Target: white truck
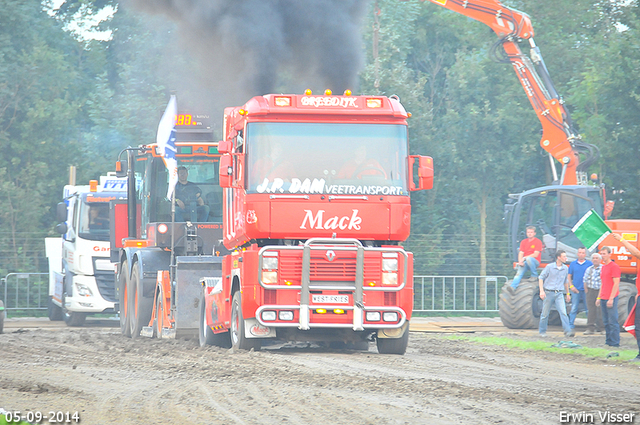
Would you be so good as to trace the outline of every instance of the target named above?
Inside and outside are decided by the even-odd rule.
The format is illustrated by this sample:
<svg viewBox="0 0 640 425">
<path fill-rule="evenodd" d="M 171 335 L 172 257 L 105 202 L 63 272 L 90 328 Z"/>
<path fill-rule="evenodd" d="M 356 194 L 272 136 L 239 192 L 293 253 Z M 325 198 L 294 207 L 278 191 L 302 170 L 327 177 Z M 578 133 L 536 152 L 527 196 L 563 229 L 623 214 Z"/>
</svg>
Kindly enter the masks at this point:
<svg viewBox="0 0 640 425">
<path fill-rule="evenodd" d="M 57 219 L 62 222 L 55 229 L 62 234 L 62 238 L 45 238 L 46 254 L 49 261 L 49 283 L 48 314 L 50 321 L 63 320 L 70 326 L 82 326 L 88 314 L 105 313 L 115 313 L 117 300 L 114 283 L 114 266 L 110 259 L 110 234 L 115 230 L 110 220 L 109 206 L 111 201 L 127 198 L 127 185 L 126 178 L 117 178 L 113 172 L 100 177 L 100 181 L 92 180 L 89 185 L 68 185 L 64 186 L 63 201 L 57 205 Z"/>
</svg>

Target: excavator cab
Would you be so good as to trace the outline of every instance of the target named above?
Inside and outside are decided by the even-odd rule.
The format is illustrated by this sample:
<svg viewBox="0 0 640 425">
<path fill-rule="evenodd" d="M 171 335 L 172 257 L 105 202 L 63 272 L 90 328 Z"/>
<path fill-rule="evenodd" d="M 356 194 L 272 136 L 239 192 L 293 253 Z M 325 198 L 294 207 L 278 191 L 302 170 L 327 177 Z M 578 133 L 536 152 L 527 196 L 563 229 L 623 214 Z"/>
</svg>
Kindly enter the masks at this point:
<svg viewBox="0 0 640 425">
<path fill-rule="evenodd" d="M 583 245 L 575 236 L 571 229 L 585 213 L 592 209 L 602 216 L 604 208 L 601 188 L 593 186 L 572 186 L 554 185 L 534 189 L 517 194 L 509 194 L 509 203 L 505 205 L 505 221 L 508 227 L 509 252 L 513 261 L 517 261 L 520 241 L 525 238 L 525 230 L 527 226 L 532 225 L 536 227 L 536 236 L 542 240 L 544 246 L 541 259 L 543 264 L 554 261 L 556 251 L 560 249 L 566 251 L 568 259 L 573 262 L 577 257 L 577 249 Z"/>
</svg>

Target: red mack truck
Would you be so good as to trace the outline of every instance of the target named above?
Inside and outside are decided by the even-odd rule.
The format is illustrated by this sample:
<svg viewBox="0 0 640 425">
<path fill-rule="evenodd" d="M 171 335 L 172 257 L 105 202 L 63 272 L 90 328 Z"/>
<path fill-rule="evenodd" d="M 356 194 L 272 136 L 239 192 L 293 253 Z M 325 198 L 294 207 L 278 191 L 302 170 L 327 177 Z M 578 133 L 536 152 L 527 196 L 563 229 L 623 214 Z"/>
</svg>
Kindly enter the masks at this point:
<svg viewBox="0 0 640 425">
<path fill-rule="evenodd" d="M 209 343 L 228 332 L 233 347 L 256 350 L 265 337 L 293 341 L 319 341 L 352 343 L 358 347 L 375 337 L 379 353 L 404 354 L 408 341 L 408 331 L 413 305 L 413 256 L 399 245 L 409 237 L 411 212 L 409 191 L 431 189 L 433 182 L 433 163 L 430 157 L 409 154 L 407 123 L 408 114 L 397 97 L 333 95 L 328 91 L 319 96 L 307 92 L 303 95 L 269 95 L 254 97 L 242 107 L 225 108 L 223 140 L 217 145 L 220 153 L 220 185 L 223 189 L 223 244 L 231 253 L 223 257 L 221 280 L 203 285 L 201 343 Z"/>
</svg>

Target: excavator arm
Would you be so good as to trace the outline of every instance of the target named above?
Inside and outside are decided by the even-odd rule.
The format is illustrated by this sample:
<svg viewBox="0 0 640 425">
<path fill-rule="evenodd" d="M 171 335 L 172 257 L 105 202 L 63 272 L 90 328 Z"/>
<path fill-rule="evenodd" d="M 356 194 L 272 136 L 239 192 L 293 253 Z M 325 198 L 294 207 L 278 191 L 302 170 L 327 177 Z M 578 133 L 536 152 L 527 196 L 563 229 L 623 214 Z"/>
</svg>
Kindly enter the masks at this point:
<svg viewBox="0 0 640 425">
<path fill-rule="evenodd" d="M 495 44 L 493 50 L 496 56 L 501 45 L 506 55 L 500 61 L 511 63 L 524 90 L 542 125 L 541 147 L 563 165 L 561 178 L 557 179 L 555 163 L 551 162 L 555 180 L 564 185 L 587 184 L 586 168 L 600 156 L 596 146 L 583 142 L 575 130 L 568 112 L 554 87 L 539 49 L 533 40 L 534 32 L 530 18 L 527 14 L 505 6 L 499 0 L 428 0 L 434 3 L 483 23 L 490 27 L 498 35 L 498 40 Z M 531 47 L 529 57 L 520 48 L 518 41 L 527 39 Z"/>
</svg>

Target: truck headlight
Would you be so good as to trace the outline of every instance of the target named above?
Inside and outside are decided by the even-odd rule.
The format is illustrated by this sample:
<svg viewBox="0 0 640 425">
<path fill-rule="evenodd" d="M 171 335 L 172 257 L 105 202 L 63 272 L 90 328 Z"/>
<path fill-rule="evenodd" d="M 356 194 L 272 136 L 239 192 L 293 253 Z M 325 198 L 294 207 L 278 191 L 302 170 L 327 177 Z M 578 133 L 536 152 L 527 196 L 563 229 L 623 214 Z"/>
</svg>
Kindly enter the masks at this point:
<svg viewBox="0 0 640 425">
<path fill-rule="evenodd" d="M 398 320 L 398 313 L 396 312 L 384 312 L 382 317 L 384 322 L 397 322 Z"/>
<path fill-rule="evenodd" d="M 397 273 L 391 272 L 383 272 L 382 275 L 382 284 L 385 285 L 397 285 L 398 281 Z"/>
<path fill-rule="evenodd" d="M 396 258 L 383 258 L 382 261 L 382 270 L 385 272 L 397 272 L 398 270 L 398 259 Z"/>
<path fill-rule="evenodd" d="M 262 282 L 266 284 L 276 284 L 278 281 L 278 275 L 276 271 L 262 271 Z"/>
<path fill-rule="evenodd" d="M 276 319 L 276 312 L 274 311 L 269 311 L 271 310 L 267 311 L 263 311 L 261 315 L 263 321 L 275 321 Z"/>
<path fill-rule="evenodd" d="M 77 294 L 84 297 L 89 297 L 93 296 L 92 292 L 89 288 L 89 287 L 83 284 L 79 283 L 75 283 Z"/>
<path fill-rule="evenodd" d="M 367 311 L 366 314 L 366 321 L 373 322 L 381 321 L 380 320 L 381 316 L 380 312 L 374 311 Z"/>
<path fill-rule="evenodd" d="M 279 320 L 286 321 L 292 321 L 294 317 L 293 311 L 279 311 L 278 318 L 279 316 Z"/>
</svg>

